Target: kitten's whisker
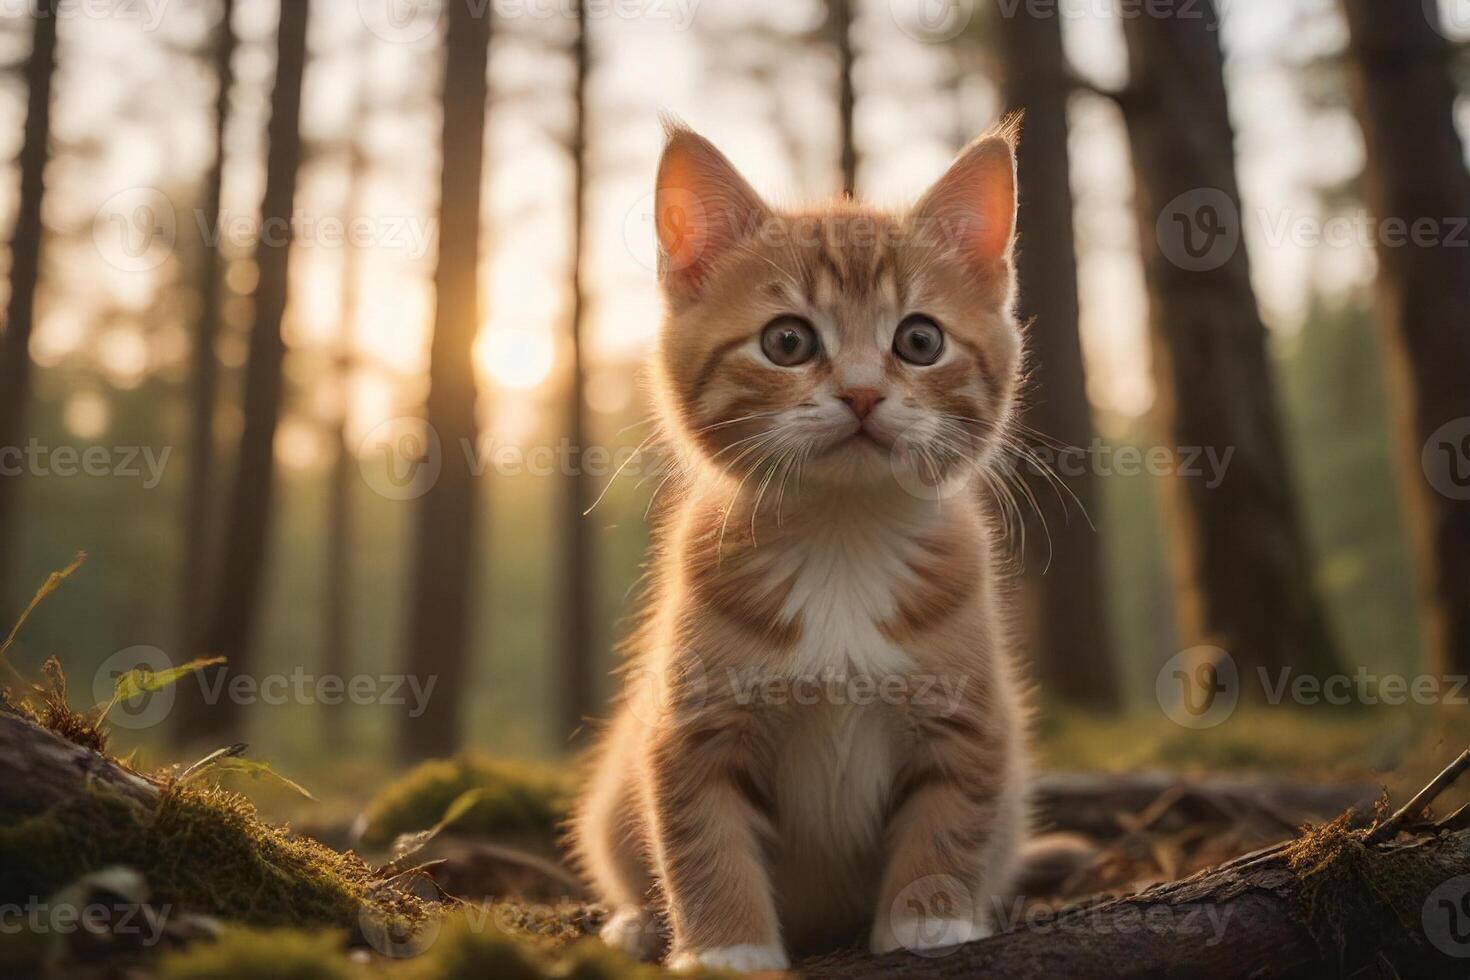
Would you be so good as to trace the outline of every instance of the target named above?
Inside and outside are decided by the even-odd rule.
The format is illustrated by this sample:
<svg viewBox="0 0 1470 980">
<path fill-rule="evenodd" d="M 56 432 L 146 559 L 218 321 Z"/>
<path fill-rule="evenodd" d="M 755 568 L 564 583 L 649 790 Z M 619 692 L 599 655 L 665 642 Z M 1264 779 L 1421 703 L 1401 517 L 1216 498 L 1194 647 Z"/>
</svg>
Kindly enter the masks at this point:
<svg viewBox="0 0 1470 980">
<path fill-rule="evenodd" d="M 618 467 L 606 483 L 593 503 L 582 513 L 583 518 L 590 515 L 602 502 L 613 485 L 629 465 L 658 434 L 658 432 L 650 433 Z"/>
</svg>

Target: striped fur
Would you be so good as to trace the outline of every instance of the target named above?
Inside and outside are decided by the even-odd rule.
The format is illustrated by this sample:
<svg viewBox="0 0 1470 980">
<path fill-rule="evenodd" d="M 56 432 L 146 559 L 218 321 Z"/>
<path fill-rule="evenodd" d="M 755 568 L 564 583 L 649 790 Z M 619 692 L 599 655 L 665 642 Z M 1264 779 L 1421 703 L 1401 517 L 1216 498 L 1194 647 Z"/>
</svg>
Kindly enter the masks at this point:
<svg viewBox="0 0 1470 980">
<path fill-rule="evenodd" d="M 865 939 L 873 949 L 914 948 L 983 935 L 1008 884 L 1025 834 L 1025 714 L 1001 624 L 1005 585 L 992 549 L 993 519 L 971 487 L 1007 432 L 1020 373 L 1021 337 L 1013 313 L 1014 131 L 982 137 L 912 211 L 894 215 L 849 202 L 783 212 L 765 205 L 711 144 L 675 127 L 660 170 L 659 225 L 667 312 L 653 366 L 661 417 L 678 469 L 656 512 L 653 569 L 642 622 L 632 638 L 625 698 L 599 746 L 571 830 L 583 871 L 615 913 L 603 937 L 627 950 L 648 955 L 667 938 L 673 966 L 781 967 L 789 954 Z M 762 354 L 764 325 L 793 314 L 813 324 L 822 351 L 806 365 L 779 368 Z M 927 368 L 902 361 L 892 352 L 899 323 L 919 312 L 944 329 L 944 353 Z M 842 400 L 855 389 L 882 395 L 865 419 Z M 936 937 L 920 919 L 947 925 Z"/>
</svg>

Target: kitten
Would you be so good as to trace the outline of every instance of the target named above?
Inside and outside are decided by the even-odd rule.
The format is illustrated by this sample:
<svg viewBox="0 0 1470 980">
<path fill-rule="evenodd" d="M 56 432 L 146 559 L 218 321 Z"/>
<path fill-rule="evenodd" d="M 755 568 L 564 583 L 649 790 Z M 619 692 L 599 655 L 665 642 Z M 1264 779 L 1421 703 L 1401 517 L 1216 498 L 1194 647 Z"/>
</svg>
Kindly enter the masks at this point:
<svg viewBox="0 0 1470 980">
<path fill-rule="evenodd" d="M 656 223 L 667 312 L 654 359 L 656 397 L 681 479 L 660 503 L 651 586 L 617 715 L 604 735 L 572 826 L 575 854 L 612 915 L 601 934 L 608 943 L 647 957 L 658 945 L 661 918 L 671 929 L 671 968 L 780 969 L 792 954 L 865 940 L 874 952 L 939 948 L 991 934 L 995 901 L 1011 882 L 1026 833 L 1025 713 L 1001 624 L 1002 574 L 992 553 L 995 521 L 974 484 L 1006 432 L 1018 387 L 1022 342 L 1013 311 L 1014 122 L 970 145 L 913 209 L 894 215 L 847 201 L 796 212 L 768 207 L 712 143 L 673 123 L 657 176 Z"/>
</svg>

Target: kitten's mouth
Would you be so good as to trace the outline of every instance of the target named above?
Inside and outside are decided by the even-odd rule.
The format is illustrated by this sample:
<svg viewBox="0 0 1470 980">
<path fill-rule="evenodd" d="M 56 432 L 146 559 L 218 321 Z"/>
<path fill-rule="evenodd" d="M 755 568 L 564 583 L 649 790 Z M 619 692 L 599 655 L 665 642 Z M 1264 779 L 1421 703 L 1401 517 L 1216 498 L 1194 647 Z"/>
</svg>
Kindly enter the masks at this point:
<svg viewBox="0 0 1470 980">
<path fill-rule="evenodd" d="M 884 440 L 865 428 L 860 428 L 853 433 L 834 445 L 833 450 L 848 447 L 866 448 L 886 452 L 891 449 L 891 443 Z"/>
</svg>

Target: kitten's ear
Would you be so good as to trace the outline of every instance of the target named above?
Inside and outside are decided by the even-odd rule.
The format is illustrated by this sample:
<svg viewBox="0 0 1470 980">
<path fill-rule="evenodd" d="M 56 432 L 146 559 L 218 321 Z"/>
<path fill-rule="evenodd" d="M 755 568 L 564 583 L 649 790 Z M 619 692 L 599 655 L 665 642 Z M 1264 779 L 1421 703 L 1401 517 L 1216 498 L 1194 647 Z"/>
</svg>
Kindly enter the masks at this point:
<svg viewBox="0 0 1470 980">
<path fill-rule="evenodd" d="M 939 241 L 951 245 L 966 262 L 982 267 L 992 265 L 1008 256 L 1014 239 L 1017 208 L 1017 187 L 1015 148 L 1020 121 L 1019 117 L 1012 117 L 999 129 L 980 137 L 962 150 L 950 168 L 924 196 L 914 210 L 912 220 L 927 227 L 917 227 L 921 241 Z"/>
<path fill-rule="evenodd" d="M 659 166 L 655 202 L 655 221 L 659 250 L 659 276 L 672 301 L 681 302 L 696 297 L 712 267 L 735 245 L 756 231 L 768 214 L 765 204 L 724 155 L 712 143 L 676 121 L 665 120 L 667 140 Z"/>
</svg>

